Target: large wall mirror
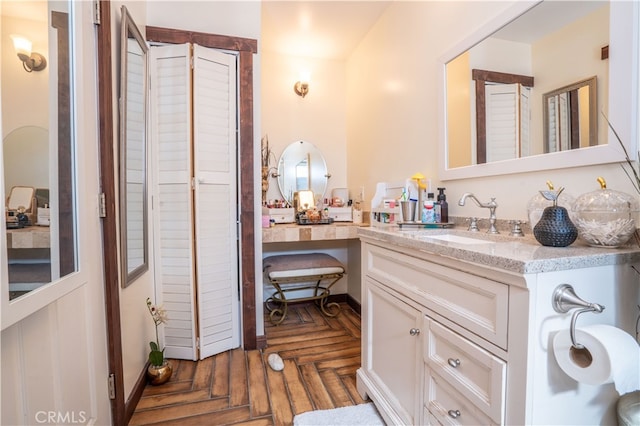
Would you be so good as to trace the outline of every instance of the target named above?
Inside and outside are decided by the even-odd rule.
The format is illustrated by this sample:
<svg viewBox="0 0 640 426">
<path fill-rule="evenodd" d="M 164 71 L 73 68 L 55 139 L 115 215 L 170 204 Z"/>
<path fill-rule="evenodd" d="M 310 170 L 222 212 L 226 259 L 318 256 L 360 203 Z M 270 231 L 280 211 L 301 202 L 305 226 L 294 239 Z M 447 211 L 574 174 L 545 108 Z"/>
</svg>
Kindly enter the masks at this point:
<svg viewBox="0 0 640 426">
<path fill-rule="evenodd" d="M 328 179 L 330 176 L 327 171 L 326 162 L 320 150 L 314 145 L 305 141 L 298 141 L 289 145 L 283 152 L 278 163 L 278 183 L 280 191 L 284 199 L 291 205 L 293 204 L 293 194 L 298 191 L 309 190 L 313 191 L 316 202 L 324 197 L 327 186 Z"/>
<path fill-rule="evenodd" d="M 77 262 L 76 195 L 75 166 L 76 149 L 72 130 L 74 126 L 72 108 L 73 60 L 70 28 L 73 14 L 71 2 L 59 1 L 32 1 L 28 2 L 3 2 L 0 6 L 0 28 L 2 33 L 1 90 L 2 148 L 5 215 L 4 236 L 7 265 L 0 266 L 8 274 L 8 297 L 10 314 L 3 313 L 3 321 L 15 321 L 31 308 L 55 293 L 54 284 L 78 270 Z M 27 56 L 39 54 L 44 58 L 40 67 L 21 61 L 13 42 L 16 35 L 29 41 L 31 52 Z"/>
<path fill-rule="evenodd" d="M 134 22 L 126 7 L 122 6 L 121 37 L 120 106 L 120 213 L 122 286 L 126 287 L 138 277 L 148 270 L 147 230 L 148 226 L 147 203 L 147 134 L 146 130 L 147 120 L 147 58 L 148 46 Z"/>
<path fill-rule="evenodd" d="M 543 1 L 535 3 L 518 2 L 441 57 L 441 147 L 440 176 L 443 180 L 505 174 L 622 161 L 625 155 L 608 127 L 604 116 L 608 117 L 625 143 L 629 152 L 637 152 L 629 144 L 635 140 L 635 127 L 628 111 L 636 111 L 633 76 L 637 69 L 637 32 L 639 9 L 637 2 L 580 1 L 569 2 Z M 502 79 L 495 80 L 477 76 L 498 75 Z"/>
</svg>

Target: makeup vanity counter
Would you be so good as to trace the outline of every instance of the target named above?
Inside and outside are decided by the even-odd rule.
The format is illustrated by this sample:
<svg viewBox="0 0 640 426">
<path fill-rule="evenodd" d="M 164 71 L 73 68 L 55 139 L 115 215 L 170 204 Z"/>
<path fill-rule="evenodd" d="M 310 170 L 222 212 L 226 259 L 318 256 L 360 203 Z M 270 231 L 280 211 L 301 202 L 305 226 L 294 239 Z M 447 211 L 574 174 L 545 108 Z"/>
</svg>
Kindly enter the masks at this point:
<svg viewBox="0 0 640 426">
<path fill-rule="evenodd" d="M 564 373 L 556 363 L 551 344 L 556 332 L 569 329 L 571 313 L 559 314 L 552 307 L 552 293 L 561 284 L 571 284 L 582 299 L 606 306 L 602 313 L 583 313 L 577 325 L 610 324 L 634 335 L 640 297 L 640 277 L 629 265 L 640 265 L 640 250 L 632 246 L 618 249 L 596 249 L 577 242 L 566 248 L 543 247 L 531 236 L 521 238 L 456 230 L 403 230 L 391 226 L 362 228 L 358 232 L 361 241 L 362 309 L 362 365 L 356 374 L 360 395 L 371 397 L 388 424 L 615 424 L 615 403 L 619 396 L 612 384 L 593 386 L 576 382 Z"/>
<path fill-rule="evenodd" d="M 262 243 L 292 242 L 333 240 L 358 239 L 358 229 L 369 226 L 366 224 L 356 224 L 349 222 L 335 222 L 331 224 L 317 225 L 299 225 L 294 223 L 286 224 L 278 224 L 269 228 L 262 228 Z"/>
<path fill-rule="evenodd" d="M 6 229 L 7 237 L 7 249 L 23 249 L 46 248 L 50 248 L 50 231 L 49 227 L 35 226 L 29 226 L 24 228 L 12 229 Z"/>
</svg>

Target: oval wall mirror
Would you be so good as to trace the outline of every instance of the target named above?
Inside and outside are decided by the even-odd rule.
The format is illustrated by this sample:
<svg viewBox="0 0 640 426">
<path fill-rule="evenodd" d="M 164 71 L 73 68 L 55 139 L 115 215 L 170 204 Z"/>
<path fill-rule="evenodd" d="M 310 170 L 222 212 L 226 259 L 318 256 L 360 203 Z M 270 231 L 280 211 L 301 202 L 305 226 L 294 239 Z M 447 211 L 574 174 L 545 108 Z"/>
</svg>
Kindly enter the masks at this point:
<svg viewBox="0 0 640 426">
<path fill-rule="evenodd" d="M 311 143 L 303 141 L 298 141 L 289 145 L 283 152 L 278 163 L 278 183 L 280 191 L 284 199 L 292 206 L 293 200 L 293 194 L 298 191 L 309 190 L 313 191 L 316 201 L 322 199 L 326 190 L 328 179 L 330 176 L 327 171 L 326 162 L 320 150 Z"/>
</svg>

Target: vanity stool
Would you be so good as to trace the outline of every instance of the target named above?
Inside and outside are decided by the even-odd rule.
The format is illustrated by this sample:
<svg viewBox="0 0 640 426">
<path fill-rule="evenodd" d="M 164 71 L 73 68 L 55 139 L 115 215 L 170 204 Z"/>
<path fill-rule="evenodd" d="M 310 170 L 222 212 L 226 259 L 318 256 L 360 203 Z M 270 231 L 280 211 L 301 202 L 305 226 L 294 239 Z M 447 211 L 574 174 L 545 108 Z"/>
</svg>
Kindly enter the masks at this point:
<svg viewBox="0 0 640 426">
<path fill-rule="evenodd" d="M 282 323 L 287 315 L 288 303 L 292 301 L 316 301 L 324 315 L 334 318 L 340 311 L 340 305 L 334 302 L 327 303 L 331 288 L 346 272 L 344 266 L 334 257 L 324 253 L 311 253 L 307 254 L 293 254 L 269 256 L 263 259 L 263 270 L 270 284 L 277 290 L 266 302 L 266 307 L 270 314 L 271 322 L 275 325 Z M 287 298 L 286 293 L 296 292 L 307 289 L 313 289 L 313 296 Z"/>
</svg>

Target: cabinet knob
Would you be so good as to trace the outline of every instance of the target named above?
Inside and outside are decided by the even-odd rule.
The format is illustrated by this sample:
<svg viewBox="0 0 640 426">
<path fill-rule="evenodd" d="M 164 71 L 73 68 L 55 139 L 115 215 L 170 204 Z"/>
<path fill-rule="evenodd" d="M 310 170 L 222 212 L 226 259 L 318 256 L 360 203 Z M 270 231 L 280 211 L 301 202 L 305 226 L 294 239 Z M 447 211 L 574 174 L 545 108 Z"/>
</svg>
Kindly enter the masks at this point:
<svg viewBox="0 0 640 426">
<path fill-rule="evenodd" d="M 449 416 L 455 419 L 456 418 L 458 418 L 461 414 L 462 413 L 458 410 L 449 410 L 448 413 Z"/>
<path fill-rule="evenodd" d="M 450 358 L 448 360 L 448 364 L 453 368 L 457 368 L 461 363 L 460 359 L 456 359 Z"/>
<path fill-rule="evenodd" d="M 416 336 L 420 334 L 420 330 L 416 328 L 412 328 L 411 330 L 410 328 L 409 334 L 412 336 Z"/>
</svg>

